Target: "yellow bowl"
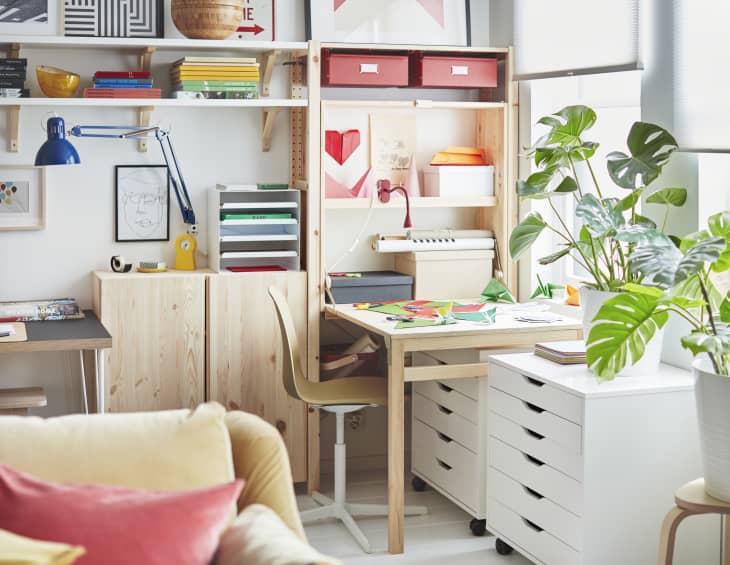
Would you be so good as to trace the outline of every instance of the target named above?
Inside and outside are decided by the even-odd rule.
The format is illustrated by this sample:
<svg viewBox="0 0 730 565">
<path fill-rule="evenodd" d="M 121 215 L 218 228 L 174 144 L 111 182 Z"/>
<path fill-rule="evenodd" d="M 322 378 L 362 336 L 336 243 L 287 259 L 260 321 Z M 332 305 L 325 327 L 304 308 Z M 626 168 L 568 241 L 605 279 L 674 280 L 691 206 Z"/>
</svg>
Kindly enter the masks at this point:
<svg viewBox="0 0 730 565">
<path fill-rule="evenodd" d="M 39 85 L 42 91 L 47 97 L 56 98 L 61 98 L 72 97 L 76 91 L 79 85 L 80 79 L 79 75 L 59 68 L 47 66 L 36 66 L 36 73 Z"/>
</svg>

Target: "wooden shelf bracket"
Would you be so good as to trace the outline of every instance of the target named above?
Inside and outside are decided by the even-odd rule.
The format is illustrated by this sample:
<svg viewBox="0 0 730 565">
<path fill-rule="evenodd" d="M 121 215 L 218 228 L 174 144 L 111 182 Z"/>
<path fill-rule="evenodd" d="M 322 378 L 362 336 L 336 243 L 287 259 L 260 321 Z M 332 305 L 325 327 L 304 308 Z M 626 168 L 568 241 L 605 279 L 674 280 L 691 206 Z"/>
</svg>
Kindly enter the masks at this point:
<svg viewBox="0 0 730 565">
<path fill-rule="evenodd" d="M 262 85 L 262 96 L 268 97 L 270 94 L 270 84 L 274 66 L 275 66 L 277 59 L 281 52 L 280 50 L 271 50 L 263 54 L 263 65 L 261 85 Z"/>
<path fill-rule="evenodd" d="M 155 47 L 146 47 L 140 52 L 139 57 L 139 70 L 143 72 L 149 72 L 151 67 L 151 62 L 152 56 L 155 51 Z"/>
<path fill-rule="evenodd" d="M 16 153 L 19 149 L 18 139 L 19 131 L 19 122 L 20 106 L 15 105 L 7 108 L 7 127 L 8 151 Z"/>
<path fill-rule="evenodd" d="M 149 127 L 151 118 L 151 113 L 155 108 L 152 106 L 145 106 L 139 108 L 138 113 L 138 125 L 141 127 Z M 138 142 L 138 152 L 147 152 L 148 146 L 147 139 L 140 139 Z"/>
<path fill-rule="evenodd" d="M 273 125 L 280 108 L 263 108 L 263 122 L 262 145 L 262 152 L 268 152 L 271 148 L 271 138 L 273 130 Z"/>
</svg>

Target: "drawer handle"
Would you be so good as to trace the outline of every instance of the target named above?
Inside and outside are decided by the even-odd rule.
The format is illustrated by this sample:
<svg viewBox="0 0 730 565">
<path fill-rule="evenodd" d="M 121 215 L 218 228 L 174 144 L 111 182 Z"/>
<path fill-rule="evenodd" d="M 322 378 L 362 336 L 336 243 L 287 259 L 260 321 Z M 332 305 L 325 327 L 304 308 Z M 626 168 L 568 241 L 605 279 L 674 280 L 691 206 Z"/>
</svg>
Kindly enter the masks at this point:
<svg viewBox="0 0 730 565">
<path fill-rule="evenodd" d="M 453 412 L 453 411 L 444 406 L 437 404 L 437 407 L 439 411 L 447 415 L 451 415 Z"/>
<path fill-rule="evenodd" d="M 523 430 L 529 435 L 534 438 L 540 440 L 542 440 L 546 437 L 532 430 L 523 427 Z"/>
<path fill-rule="evenodd" d="M 522 486 L 526 493 L 536 499 L 540 500 L 544 498 L 545 497 L 536 491 L 524 485 L 522 485 Z"/>
<path fill-rule="evenodd" d="M 452 466 L 449 465 L 441 460 L 437 458 L 436 459 L 437 463 L 443 468 L 446 470 L 452 470 Z"/>
<path fill-rule="evenodd" d="M 528 461 L 529 462 L 537 466 L 542 466 L 546 464 L 542 461 L 528 454 L 524 453 L 523 454 L 523 455 Z"/>
<path fill-rule="evenodd" d="M 453 439 L 446 435 L 440 432 L 437 432 L 439 439 L 446 443 L 450 443 L 454 440 Z"/>
<path fill-rule="evenodd" d="M 533 522 L 523 517 L 522 518 L 523 522 L 530 528 L 539 533 L 543 531 L 543 529 Z"/>
<path fill-rule="evenodd" d="M 374 63 L 361 63 L 360 66 L 360 74 L 378 74 L 378 64 Z"/>
<path fill-rule="evenodd" d="M 453 391 L 454 389 L 440 382 L 438 382 L 438 387 L 443 391 L 449 393 Z"/>
<path fill-rule="evenodd" d="M 459 75 L 464 76 L 468 76 L 469 74 L 469 67 L 466 65 L 452 65 L 451 70 L 452 77 L 453 76 L 457 76 Z"/>
<path fill-rule="evenodd" d="M 528 384 L 535 386 L 540 387 L 544 386 L 545 383 L 534 378 L 523 375 L 522 375 L 525 380 L 526 380 Z"/>
<path fill-rule="evenodd" d="M 527 402 L 523 401 L 524 405 L 531 411 L 535 412 L 539 414 L 545 412 L 545 410 L 538 406 L 529 402 Z"/>
</svg>

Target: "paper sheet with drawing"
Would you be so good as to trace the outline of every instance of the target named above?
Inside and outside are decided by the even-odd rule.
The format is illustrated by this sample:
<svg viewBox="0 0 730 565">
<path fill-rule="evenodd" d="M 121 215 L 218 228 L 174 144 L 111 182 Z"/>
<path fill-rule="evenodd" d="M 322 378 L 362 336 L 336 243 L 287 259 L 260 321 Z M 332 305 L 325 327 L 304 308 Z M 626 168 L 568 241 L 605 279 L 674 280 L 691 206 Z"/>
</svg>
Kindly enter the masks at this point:
<svg viewBox="0 0 730 565">
<path fill-rule="evenodd" d="M 412 114 L 380 113 L 371 113 L 370 118 L 370 147 L 371 163 L 376 179 L 388 179 L 393 183 L 406 183 L 409 163 L 416 150 L 416 116 Z"/>
</svg>

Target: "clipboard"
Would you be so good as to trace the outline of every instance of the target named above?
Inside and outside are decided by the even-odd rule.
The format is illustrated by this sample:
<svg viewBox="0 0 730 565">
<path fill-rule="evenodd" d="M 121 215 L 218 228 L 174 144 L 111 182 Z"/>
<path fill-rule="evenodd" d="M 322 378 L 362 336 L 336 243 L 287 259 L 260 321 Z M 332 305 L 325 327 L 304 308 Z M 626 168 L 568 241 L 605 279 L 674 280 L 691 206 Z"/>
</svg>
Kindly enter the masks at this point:
<svg viewBox="0 0 730 565">
<path fill-rule="evenodd" d="M 14 327 L 15 333 L 5 337 L 0 337 L 0 343 L 17 342 L 22 342 L 27 341 L 26 327 L 24 322 L 15 322 L 1 325 L 8 325 Z"/>
</svg>

